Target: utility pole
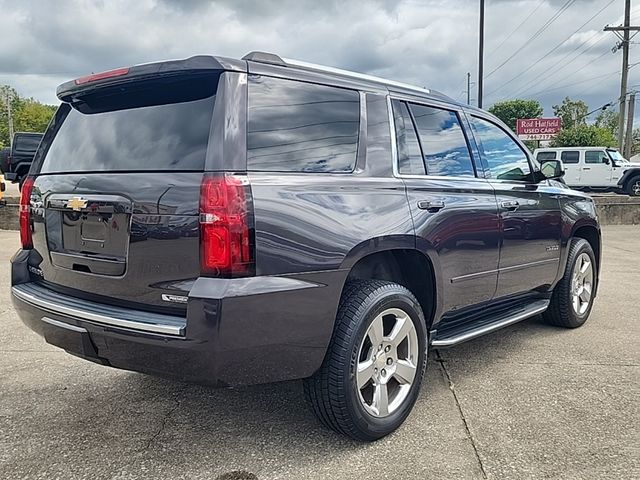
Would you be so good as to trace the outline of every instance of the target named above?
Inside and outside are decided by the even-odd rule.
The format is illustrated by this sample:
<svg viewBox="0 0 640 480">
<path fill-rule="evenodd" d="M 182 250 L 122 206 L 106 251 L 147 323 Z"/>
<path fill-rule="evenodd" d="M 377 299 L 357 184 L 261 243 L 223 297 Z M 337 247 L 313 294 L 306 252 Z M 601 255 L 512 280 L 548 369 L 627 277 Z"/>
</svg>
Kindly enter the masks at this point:
<svg viewBox="0 0 640 480">
<path fill-rule="evenodd" d="M 477 89 L 478 87 L 477 103 L 478 107 L 482 109 L 483 103 L 483 91 L 484 49 L 484 24 L 485 4 L 485 0 L 480 0 L 479 34 L 479 54 L 478 77 L 478 82 Z M 626 0 L 629 2 L 631 0 Z"/>
<path fill-rule="evenodd" d="M 619 144 L 619 149 L 622 151 L 624 147 L 624 118 L 625 112 L 628 77 L 629 40 L 630 12 L 631 0 L 625 0 L 624 27 L 628 27 L 623 32 L 623 38 L 622 43 L 623 52 L 620 99 L 619 102 L 620 106 L 619 121 L 619 136 L 618 140 Z"/>
<path fill-rule="evenodd" d="M 9 141 L 9 146 L 11 147 L 12 145 L 14 133 L 14 128 L 11 107 L 11 96 L 9 92 L 7 92 L 6 97 L 7 112 L 8 118 Z"/>
<path fill-rule="evenodd" d="M 467 91 L 466 89 L 467 95 L 467 104 L 470 105 L 470 87 L 471 83 L 470 80 L 471 74 L 469 71 L 467 74 Z"/>
<path fill-rule="evenodd" d="M 631 157 L 632 139 L 633 126 L 635 109 L 635 92 L 632 92 L 629 96 L 628 106 L 627 113 L 628 111 L 627 126 L 626 134 L 625 147 L 624 152 L 621 152 L 623 156 L 628 159 Z"/>
<path fill-rule="evenodd" d="M 623 49 L 621 84 L 619 104 L 618 146 L 621 153 L 625 147 L 624 139 L 625 111 L 627 96 L 628 66 L 630 35 L 630 31 L 639 31 L 640 27 L 630 27 L 630 20 L 631 0 L 625 0 L 624 26 L 612 27 L 606 26 L 603 31 L 613 31 L 621 41 L 614 50 L 614 53 L 619 47 Z M 623 32 L 621 36 L 619 32 Z"/>
</svg>

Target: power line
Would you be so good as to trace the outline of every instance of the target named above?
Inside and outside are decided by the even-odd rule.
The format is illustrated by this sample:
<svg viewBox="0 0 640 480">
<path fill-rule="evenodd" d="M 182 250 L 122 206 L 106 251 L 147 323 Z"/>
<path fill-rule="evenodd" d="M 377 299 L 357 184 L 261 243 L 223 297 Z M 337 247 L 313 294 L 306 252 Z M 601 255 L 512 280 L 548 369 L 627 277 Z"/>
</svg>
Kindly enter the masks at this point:
<svg viewBox="0 0 640 480">
<path fill-rule="evenodd" d="M 547 69 L 552 72 L 547 76 L 545 77 L 544 82 L 555 76 L 574 62 L 583 55 L 584 55 L 605 39 L 604 35 L 597 41 L 567 62 L 562 64 L 558 69 L 554 68 L 561 63 L 587 43 L 597 35 L 602 32 L 597 31 L 586 40 L 556 62 Z M 535 84 L 539 84 L 539 78 L 534 78 L 521 87 L 516 93 L 518 95 L 522 95 L 532 88 Z M 610 52 L 607 49 L 602 55 L 596 58 L 598 59 Z M 582 66 L 579 70 L 582 70 L 586 66 Z M 587 65 L 591 64 L 593 60 L 587 63 Z M 573 74 L 576 74 L 574 70 Z"/>
<path fill-rule="evenodd" d="M 538 95 L 549 93 L 549 92 L 569 87 L 589 82 L 598 79 L 610 76 L 621 73 L 619 71 L 611 72 L 586 79 L 576 82 L 559 86 L 558 87 L 550 88 L 527 95 L 525 96 L 527 97 L 540 96 Z"/>
<path fill-rule="evenodd" d="M 526 18 L 505 37 L 500 44 L 491 51 L 488 56 L 492 55 L 510 39 L 516 31 L 518 31 L 535 13 L 547 0 L 541 0 L 535 8 L 528 14 Z"/>
<path fill-rule="evenodd" d="M 567 0 L 553 16 L 544 24 L 526 41 L 510 56 L 488 74 L 487 74 L 485 78 L 489 78 L 493 74 L 505 65 L 532 42 L 536 39 L 576 1 L 574 0 Z"/>
<path fill-rule="evenodd" d="M 542 61 L 562 46 L 577 33 L 598 16 L 616 0 L 611 0 L 602 7 L 602 8 L 568 36 L 545 54 L 541 57 L 535 62 L 530 64 L 527 68 L 523 70 L 515 76 L 503 84 L 494 91 L 499 90 L 503 88 L 517 79 L 538 65 Z"/>
<path fill-rule="evenodd" d="M 594 58 L 589 61 L 581 67 L 578 69 L 573 71 L 572 74 L 575 75 L 580 72 L 586 68 L 606 55 L 611 53 L 607 50 L 597 57 Z M 533 85 L 524 90 L 524 91 L 520 92 L 519 95 L 523 95 L 532 88 Z M 556 83 L 552 83 L 547 85 L 547 87 L 555 85 L 557 82 Z"/>
</svg>

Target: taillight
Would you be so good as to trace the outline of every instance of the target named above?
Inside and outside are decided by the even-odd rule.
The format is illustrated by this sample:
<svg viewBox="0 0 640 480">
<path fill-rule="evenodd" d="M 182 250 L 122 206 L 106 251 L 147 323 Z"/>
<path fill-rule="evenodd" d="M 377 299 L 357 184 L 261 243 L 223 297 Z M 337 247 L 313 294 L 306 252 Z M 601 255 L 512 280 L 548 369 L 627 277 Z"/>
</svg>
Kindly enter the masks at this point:
<svg viewBox="0 0 640 480">
<path fill-rule="evenodd" d="M 23 249 L 33 249 L 31 219 L 31 195 L 34 183 L 34 177 L 26 177 L 22 185 L 21 191 L 20 202 L 19 218 L 21 245 Z"/>
<path fill-rule="evenodd" d="M 116 69 L 98 73 L 85 76 L 74 80 L 75 85 L 80 85 L 100 80 L 126 75 L 129 71 L 129 67 L 124 67 Z"/>
<path fill-rule="evenodd" d="M 253 275 L 255 270 L 253 205 L 250 186 L 247 177 L 227 174 L 205 175 L 201 185 L 200 208 L 200 259 L 202 274 L 229 278 Z"/>
</svg>

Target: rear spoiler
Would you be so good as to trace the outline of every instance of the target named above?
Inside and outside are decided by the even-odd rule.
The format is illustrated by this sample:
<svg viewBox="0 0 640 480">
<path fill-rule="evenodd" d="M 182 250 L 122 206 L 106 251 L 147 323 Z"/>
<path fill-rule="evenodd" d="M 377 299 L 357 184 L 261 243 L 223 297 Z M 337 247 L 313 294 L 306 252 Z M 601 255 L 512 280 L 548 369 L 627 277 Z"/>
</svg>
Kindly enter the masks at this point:
<svg viewBox="0 0 640 480">
<path fill-rule="evenodd" d="M 247 72 L 247 65 L 246 61 L 214 56 L 200 55 L 181 60 L 173 60 L 143 64 L 130 67 L 126 67 L 90 75 L 66 82 L 57 87 L 56 96 L 63 102 L 72 103 L 74 99 L 79 98 L 99 88 L 106 86 L 114 86 L 135 81 L 141 81 L 151 77 L 181 75 L 193 72 L 218 71 L 223 70 L 243 72 Z"/>
</svg>

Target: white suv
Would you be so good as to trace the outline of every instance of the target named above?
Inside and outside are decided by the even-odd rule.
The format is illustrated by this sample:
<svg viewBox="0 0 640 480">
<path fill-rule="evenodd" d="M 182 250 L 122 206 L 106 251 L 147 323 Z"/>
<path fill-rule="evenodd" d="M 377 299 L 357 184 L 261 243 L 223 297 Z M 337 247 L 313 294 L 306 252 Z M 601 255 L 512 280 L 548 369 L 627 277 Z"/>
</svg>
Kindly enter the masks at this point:
<svg viewBox="0 0 640 480">
<path fill-rule="evenodd" d="M 571 187 L 576 188 L 599 190 L 619 191 L 636 196 L 640 196 L 640 163 L 629 163 L 617 150 L 604 147 L 562 147 L 560 148 L 539 148 L 534 150 L 534 156 L 541 163 L 551 160 L 561 160 L 565 169 L 564 181 Z"/>
</svg>

